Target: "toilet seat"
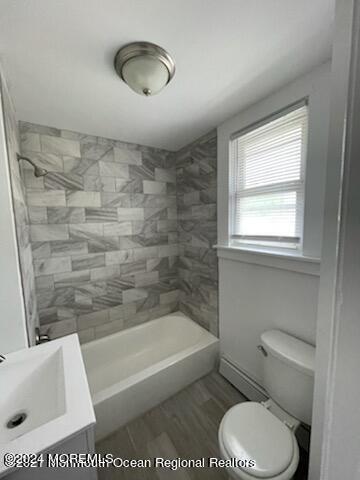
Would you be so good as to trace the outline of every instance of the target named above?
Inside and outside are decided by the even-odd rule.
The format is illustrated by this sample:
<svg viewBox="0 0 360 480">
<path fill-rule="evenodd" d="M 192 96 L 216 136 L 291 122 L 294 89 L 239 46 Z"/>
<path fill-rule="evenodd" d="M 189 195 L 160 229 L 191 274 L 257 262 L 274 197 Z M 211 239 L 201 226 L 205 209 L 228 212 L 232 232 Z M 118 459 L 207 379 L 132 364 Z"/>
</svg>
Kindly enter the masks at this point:
<svg viewBox="0 0 360 480">
<path fill-rule="evenodd" d="M 263 479 L 280 480 L 287 480 L 291 479 L 296 470 L 299 460 L 299 450 L 296 438 L 292 430 L 286 426 L 283 422 L 262 405 L 256 402 L 244 402 L 233 407 L 228 411 L 222 420 L 219 431 L 219 440 L 222 456 L 226 459 L 247 459 L 256 461 L 255 468 L 247 467 L 228 467 L 233 477 L 245 480 Z"/>
</svg>

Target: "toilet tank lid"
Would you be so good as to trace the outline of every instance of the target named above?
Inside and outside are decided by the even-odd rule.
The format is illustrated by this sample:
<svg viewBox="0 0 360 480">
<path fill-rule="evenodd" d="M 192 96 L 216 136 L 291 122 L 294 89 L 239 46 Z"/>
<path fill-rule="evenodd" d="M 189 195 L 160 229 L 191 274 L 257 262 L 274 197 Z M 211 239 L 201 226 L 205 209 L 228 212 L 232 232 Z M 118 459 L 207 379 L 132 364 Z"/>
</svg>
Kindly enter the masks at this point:
<svg viewBox="0 0 360 480">
<path fill-rule="evenodd" d="M 297 338 L 287 334 L 279 330 L 271 330 L 264 332 L 261 336 L 261 342 L 263 346 L 269 353 L 283 361 L 290 364 L 295 368 L 309 375 L 314 375 L 315 363 L 315 347 Z"/>
</svg>

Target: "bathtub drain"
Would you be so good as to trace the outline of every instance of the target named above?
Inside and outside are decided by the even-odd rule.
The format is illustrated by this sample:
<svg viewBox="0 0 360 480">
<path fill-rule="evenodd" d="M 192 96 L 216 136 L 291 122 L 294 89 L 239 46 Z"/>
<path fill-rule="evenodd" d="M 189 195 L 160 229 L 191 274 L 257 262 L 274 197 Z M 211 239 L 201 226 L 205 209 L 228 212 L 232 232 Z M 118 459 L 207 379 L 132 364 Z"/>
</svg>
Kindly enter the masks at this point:
<svg viewBox="0 0 360 480">
<path fill-rule="evenodd" d="M 27 414 L 24 412 L 23 412 L 15 414 L 12 418 L 11 417 L 8 421 L 6 425 L 6 426 L 8 429 L 12 429 L 17 427 L 21 425 L 26 419 L 27 418 Z"/>
</svg>

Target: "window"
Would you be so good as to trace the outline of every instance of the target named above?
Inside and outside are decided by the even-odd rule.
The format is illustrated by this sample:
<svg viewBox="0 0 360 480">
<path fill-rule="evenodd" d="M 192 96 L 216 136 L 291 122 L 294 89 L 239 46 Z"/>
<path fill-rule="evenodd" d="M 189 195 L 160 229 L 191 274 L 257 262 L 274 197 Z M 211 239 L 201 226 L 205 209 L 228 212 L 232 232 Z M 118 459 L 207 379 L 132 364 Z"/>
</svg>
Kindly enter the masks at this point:
<svg viewBox="0 0 360 480">
<path fill-rule="evenodd" d="M 283 111 L 262 122 L 244 130 L 233 136 L 230 147 L 231 156 L 230 201 L 231 212 L 230 233 L 232 243 L 238 242 L 272 247 L 291 248 L 301 248 L 302 242 L 304 207 L 304 183 L 307 135 L 308 111 L 307 105 L 305 101 Z"/>
</svg>

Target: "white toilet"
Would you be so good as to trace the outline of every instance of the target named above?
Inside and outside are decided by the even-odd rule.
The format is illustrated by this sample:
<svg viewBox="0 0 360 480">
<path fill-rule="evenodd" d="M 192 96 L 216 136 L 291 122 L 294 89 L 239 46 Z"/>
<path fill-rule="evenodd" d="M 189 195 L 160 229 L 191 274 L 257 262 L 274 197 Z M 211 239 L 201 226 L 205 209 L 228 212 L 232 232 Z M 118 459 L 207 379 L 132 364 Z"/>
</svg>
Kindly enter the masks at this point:
<svg viewBox="0 0 360 480">
<path fill-rule="evenodd" d="M 229 461 L 228 471 L 231 478 L 245 480 L 265 479 L 270 480 L 291 480 L 297 468 L 299 460 L 299 449 L 295 433 L 301 422 L 311 425 L 315 353 L 314 347 L 296 338 L 277 330 L 271 330 L 262 334 L 260 349 L 263 353 L 264 379 L 264 385 L 270 397 L 268 401 L 262 403 L 254 402 L 246 402 L 235 405 L 224 415 L 219 428 L 219 444 L 222 457 Z M 251 466 L 239 461 L 245 459 L 254 460 L 256 466 Z"/>
</svg>

